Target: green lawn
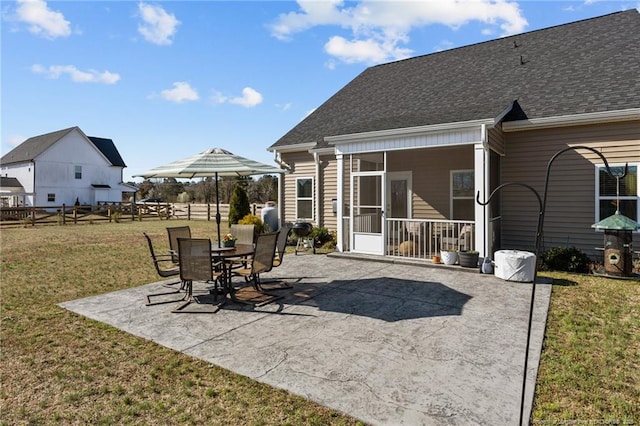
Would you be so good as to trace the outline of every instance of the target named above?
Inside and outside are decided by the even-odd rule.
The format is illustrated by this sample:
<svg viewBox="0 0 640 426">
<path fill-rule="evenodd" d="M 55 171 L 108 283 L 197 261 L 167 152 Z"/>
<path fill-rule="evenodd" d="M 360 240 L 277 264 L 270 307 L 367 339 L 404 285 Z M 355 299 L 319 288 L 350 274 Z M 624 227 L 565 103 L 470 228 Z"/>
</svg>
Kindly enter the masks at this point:
<svg viewBox="0 0 640 426">
<path fill-rule="evenodd" d="M 276 389 L 69 312 L 56 305 L 61 302 L 157 281 L 141 231 L 148 231 L 160 251 L 167 249 L 166 226 L 188 224 L 184 221 L 144 221 L 93 225 L 42 226 L 1 230 L 1 355 L 0 370 L 1 424 L 204 424 L 249 425 L 351 425 L 360 423 L 347 416 L 281 390 Z M 535 420 L 610 420 L 640 422 L 640 285 L 635 282 L 566 274 L 550 274 L 555 280 L 534 406 Z M 194 236 L 215 238 L 215 222 L 190 221 Z"/>
</svg>

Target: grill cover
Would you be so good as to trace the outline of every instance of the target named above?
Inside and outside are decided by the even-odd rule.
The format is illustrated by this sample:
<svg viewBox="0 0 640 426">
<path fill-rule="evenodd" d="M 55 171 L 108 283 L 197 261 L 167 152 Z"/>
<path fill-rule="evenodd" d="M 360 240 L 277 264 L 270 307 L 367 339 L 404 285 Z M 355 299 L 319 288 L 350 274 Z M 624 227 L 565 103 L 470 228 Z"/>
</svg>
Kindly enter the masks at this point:
<svg viewBox="0 0 640 426">
<path fill-rule="evenodd" d="M 533 282 L 535 274 L 536 260 L 535 254 L 526 251 L 510 250 L 500 250 L 495 252 L 495 275 L 500 278 L 508 281 L 525 282 Z"/>
</svg>

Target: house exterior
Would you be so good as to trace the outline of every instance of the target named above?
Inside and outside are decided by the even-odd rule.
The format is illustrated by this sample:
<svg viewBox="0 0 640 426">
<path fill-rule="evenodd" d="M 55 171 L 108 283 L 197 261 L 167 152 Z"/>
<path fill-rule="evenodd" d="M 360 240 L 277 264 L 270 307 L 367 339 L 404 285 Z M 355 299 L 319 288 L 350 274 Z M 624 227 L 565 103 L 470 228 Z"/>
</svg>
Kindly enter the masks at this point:
<svg viewBox="0 0 640 426">
<path fill-rule="evenodd" d="M 0 158 L 0 173 L 2 177 L 0 194 L 4 206 L 22 206 L 51 207 L 74 204 L 76 200 L 83 205 L 94 205 L 100 202 L 122 202 L 123 192 L 135 192 L 137 188 L 123 183 L 123 170 L 126 166 L 115 145 L 111 139 L 87 137 L 79 127 L 73 127 L 30 138 Z"/>
<path fill-rule="evenodd" d="M 492 256 L 496 249 L 534 250 L 540 206 L 535 193 L 520 185 L 502 187 L 485 206 L 475 200 L 486 201 L 499 185 L 514 182 L 527 184 L 543 198 L 548 165 L 552 157 L 562 151 L 550 165 L 542 248 L 573 245 L 595 258 L 604 236 L 590 226 L 615 212 L 618 199 L 620 212 L 640 222 L 638 171 L 640 164 L 640 14 L 635 9 L 368 68 L 270 147 L 278 163 L 289 172 L 281 178 L 280 217 L 285 221 L 305 221 L 337 231 L 340 250 L 390 256 L 429 258 L 443 248 L 478 250 L 481 256 Z M 586 146 L 601 152 L 617 173 L 628 162 L 628 175 L 620 181 L 620 195 L 616 195 L 617 181 L 605 173 L 601 156 L 577 146 Z"/>
</svg>

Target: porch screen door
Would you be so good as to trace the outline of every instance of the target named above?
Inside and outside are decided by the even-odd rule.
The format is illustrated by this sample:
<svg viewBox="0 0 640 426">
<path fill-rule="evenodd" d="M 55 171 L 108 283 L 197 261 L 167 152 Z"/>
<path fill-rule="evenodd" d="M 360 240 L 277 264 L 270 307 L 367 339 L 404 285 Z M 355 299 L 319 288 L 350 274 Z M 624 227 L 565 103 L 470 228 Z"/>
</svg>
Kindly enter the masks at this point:
<svg viewBox="0 0 640 426">
<path fill-rule="evenodd" d="M 352 174 L 351 181 L 352 203 L 351 214 L 351 251 L 361 253 L 384 255 L 384 208 L 385 203 L 384 196 L 384 172 L 357 172 Z"/>
</svg>

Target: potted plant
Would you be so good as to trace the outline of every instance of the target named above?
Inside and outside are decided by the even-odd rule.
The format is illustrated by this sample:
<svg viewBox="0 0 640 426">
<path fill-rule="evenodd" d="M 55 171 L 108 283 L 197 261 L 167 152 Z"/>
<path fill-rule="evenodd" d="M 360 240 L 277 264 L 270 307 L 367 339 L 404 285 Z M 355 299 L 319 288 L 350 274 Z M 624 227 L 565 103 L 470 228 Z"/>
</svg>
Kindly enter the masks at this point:
<svg viewBox="0 0 640 426">
<path fill-rule="evenodd" d="M 235 245 L 237 238 L 233 235 L 230 233 L 228 233 L 223 236 L 221 242 L 222 240 L 223 247 L 235 247 Z"/>
<path fill-rule="evenodd" d="M 446 265 L 454 265 L 458 260 L 458 254 L 457 250 L 453 249 L 442 249 L 440 252 L 440 257 L 442 262 Z"/>
<path fill-rule="evenodd" d="M 462 251 L 458 253 L 459 261 L 460 266 L 467 267 L 476 268 L 478 265 L 479 256 L 479 252 L 472 250 L 468 251 Z"/>
</svg>

